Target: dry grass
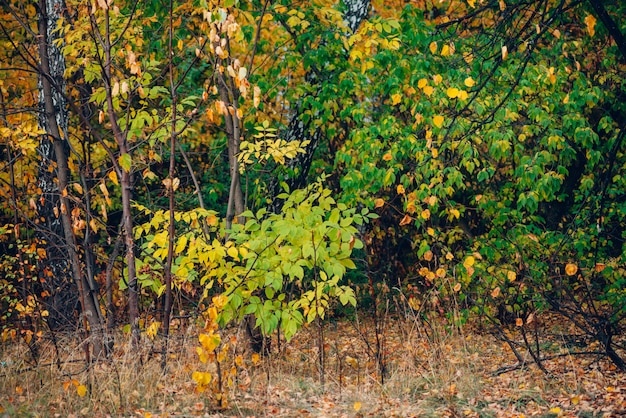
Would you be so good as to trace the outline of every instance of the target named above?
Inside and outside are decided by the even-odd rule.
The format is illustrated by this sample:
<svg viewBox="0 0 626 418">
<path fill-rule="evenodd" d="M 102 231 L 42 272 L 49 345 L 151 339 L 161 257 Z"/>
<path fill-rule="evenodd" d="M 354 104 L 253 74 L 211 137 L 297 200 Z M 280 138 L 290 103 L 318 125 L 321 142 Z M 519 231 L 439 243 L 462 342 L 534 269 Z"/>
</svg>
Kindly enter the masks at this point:
<svg viewBox="0 0 626 418">
<path fill-rule="evenodd" d="M 131 350 L 126 337 L 118 335 L 114 357 L 85 369 L 82 349 L 75 339 L 67 337 L 59 342 L 61 363 L 57 365 L 54 347 L 50 342 L 42 342 L 39 366 L 33 368 L 25 343 L 7 342 L 2 347 L 0 373 L 0 415 L 11 416 L 275 416 L 382 416 L 415 417 L 472 416 L 478 417 L 563 416 L 613 416 L 626 408 L 626 379 L 605 363 L 565 357 L 548 365 L 555 376 L 547 377 L 533 366 L 494 377 L 491 373 L 500 366 L 514 363 L 515 359 L 507 348 L 488 335 L 466 329 L 447 330 L 443 321 L 427 323 L 404 319 L 385 323 L 383 351 L 386 369 L 384 383 L 380 377 L 372 348 L 374 342 L 373 323 L 358 324 L 346 321 L 325 325 L 325 385 L 321 386 L 318 362 L 318 329 L 313 325 L 304 330 L 288 343 L 281 342 L 280 351 L 255 364 L 241 343 L 232 347 L 224 367 L 240 354 L 244 360 L 236 369 L 227 407 L 219 409 L 213 393 L 197 393 L 191 373 L 206 366 L 199 362 L 195 351 L 199 329 L 193 328 L 176 335 L 170 346 L 167 371 L 161 371 L 160 342 L 146 339 L 141 350 Z M 80 384 L 87 388 L 85 396 L 80 397 L 77 388 Z M 214 366 L 207 369 L 215 373 Z"/>
</svg>

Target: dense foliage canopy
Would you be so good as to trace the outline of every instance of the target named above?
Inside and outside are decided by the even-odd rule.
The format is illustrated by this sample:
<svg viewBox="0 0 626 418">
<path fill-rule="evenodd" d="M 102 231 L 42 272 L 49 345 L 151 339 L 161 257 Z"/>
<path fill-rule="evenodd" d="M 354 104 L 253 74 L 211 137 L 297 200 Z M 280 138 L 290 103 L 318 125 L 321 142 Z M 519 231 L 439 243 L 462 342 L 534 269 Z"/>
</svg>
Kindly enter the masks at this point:
<svg viewBox="0 0 626 418">
<path fill-rule="evenodd" d="M 526 339 L 539 312 L 551 309 L 576 325 L 584 336 L 597 341 L 618 368 L 626 368 L 612 338 L 623 331 L 626 314 L 626 81 L 625 4 L 590 0 L 309 1 L 205 0 L 164 2 L 149 0 L 41 0 L 35 3 L 9 0 L 0 3 L 1 264 L 0 311 L 4 338 L 20 335 L 34 344 L 46 329 L 80 326 L 91 334 L 95 356 L 111 348 L 106 334 L 120 325 L 139 342 L 140 332 L 168 334 L 172 312 L 195 310 L 210 322 L 200 340 L 206 357 L 220 346 L 218 327 L 246 319 L 253 339 L 279 330 L 289 339 L 305 324 L 360 305 L 374 314 L 388 301 L 404 301 L 419 315 L 460 313 L 456 323 L 477 315 L 486 318 L 503 340 L 509 324 Z M 194 376 L 200 386 L 209 384 L 201 373 Z"/>
</svg>

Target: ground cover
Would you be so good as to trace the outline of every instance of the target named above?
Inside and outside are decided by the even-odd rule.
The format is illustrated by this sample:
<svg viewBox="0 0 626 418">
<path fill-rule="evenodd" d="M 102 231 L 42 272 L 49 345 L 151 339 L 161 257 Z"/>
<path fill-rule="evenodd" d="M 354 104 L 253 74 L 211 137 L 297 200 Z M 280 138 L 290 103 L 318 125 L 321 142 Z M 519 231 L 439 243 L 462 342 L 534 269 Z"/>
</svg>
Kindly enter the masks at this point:
<svg viewBox="0 0 626 418">
<path fill-rule="evenodd" d="M 161 368 L 160 341 L 145 336 L 141 350 L 130 349 L 125 335 L 116 336 L 116 350 L 111 359 L 85 367 L 81 345 L 72 339 L 59 337 L 56 347 L 50 340 L 41 342 L 39 364 L 34 366 L 26 343 L 7 340 L 2 344 L 0 374 L 0 416 L 131 416 L 154 417 L 158 416 L 357 417 L 524 417 L 616 417 L 626 415 L 626 375 L 618 372 L 610 362 L 593 356 L 570 356 L 565 353 L 572 349 L 567 329 L 561 328 L 555 318 L 546 318 L 548 338 L 542 340 L 544 356 L 562 354 L 544 363 L 550 374 L 546 375 L 528 360 L 528 364 L 518 364 L 508 345 L 498 341 L 480 323 L 451 329 L 443 318 L 412 320 L 404 318 L 385 319 L 379 328 L 380 353 L 377 358 L 373 321 L 343 320 L 324 324 L 324 382 L 322 386 L 319 362 L 319 328 L 312 324 L 289 342 L 273 340 L 271 355 L 261 357 L 248 351 L 242 331 L 230 329 L 222 337 L 231 347 L 222 359 L 223 394 L 225 401 L 217 402 L 215 390 L 199 393 L 191 374 L 197 370 L 209 370 L 216 376 L 215 364 L 201 364 L 196 353 L 199 329 L 196 324 L 181 326 L 171 341 L 165 373 Z M 503 373 L 497 373 L 504 366 L 517 366 Z M 380 364 L 384 366 L 384 379 L 380 373 Z M 583 349 L 591 352 L 591 343 Z"/>
</svg>

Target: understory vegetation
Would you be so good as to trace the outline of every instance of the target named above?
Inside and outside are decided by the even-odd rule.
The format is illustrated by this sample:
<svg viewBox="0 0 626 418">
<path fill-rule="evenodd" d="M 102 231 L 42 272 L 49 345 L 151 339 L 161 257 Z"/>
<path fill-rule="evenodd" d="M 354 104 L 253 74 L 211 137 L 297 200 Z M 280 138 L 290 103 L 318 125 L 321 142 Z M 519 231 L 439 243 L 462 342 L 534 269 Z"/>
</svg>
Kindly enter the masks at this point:
<svg viewBox="0 0 626 418">
<path fill-rule="evenodd" d="M 8 415 L 313 415 L 324 416 L 618 416 L 624 413 L 626 280 L 626 3 L 595 0 L 339 0 L 93 0 L 0 1 L 0 336 L 1 413 Z"/>
</svg>

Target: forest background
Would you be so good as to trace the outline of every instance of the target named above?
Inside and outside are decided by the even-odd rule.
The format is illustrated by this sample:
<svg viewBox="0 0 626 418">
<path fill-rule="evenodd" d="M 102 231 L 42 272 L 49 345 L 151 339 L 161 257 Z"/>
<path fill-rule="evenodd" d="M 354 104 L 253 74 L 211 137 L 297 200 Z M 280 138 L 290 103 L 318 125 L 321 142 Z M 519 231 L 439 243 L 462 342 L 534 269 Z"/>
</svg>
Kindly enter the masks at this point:
<svg viewBox="0 0 626 418">
<path fill-rule="evenodd" d="M 397 369 L 388 346 L 407 326 L 430 344 L 426 351 L 439 357 L 453 335 L 467 341 L 466 330 L 486 335 L 512 357 L 512 364 L 495 359 L 492 372 L 500 376 L 532 365 L 548 377 L 560 359 L 583 358 L 607 373 L 626 370 L 624 332 L 626 309 L 626 146 L 624 140 L 626 117 L 626 3 L 596 0 L 292 1 L 2 0 L 0 12 L 0 205 L 0 321 L 6 378 L 4 412 L 26 405 L 20 375 L 55 372 L 40 381 L 57 381 L 66 408 L 114 408 L 120 414 L 138 406 L 126 397 L 118 374 L 119 400 L 102 401 L 95 369 L 123 357 L 137 371 L 157 356 L 162 377 L 172 373 L 177 353 L 193 347 L 184 375 L 206 402 L 200 409 L 227 411 L 237 389 L 248 388 L 246 367 L 277 360 L 299 336 L 310 344 L 312 364 L 322 388 L 341 383 L 350 370 L 359 387 L 366 374 L 383 387 Z M 364 349 L 362 364 L 340 346 L 331 327 L 351 322 Z M 448 381 L 446 390 L 455 396 L 459 393 Z M 67 401 L 74 388 L 80 400 Z"/>
</svg>

